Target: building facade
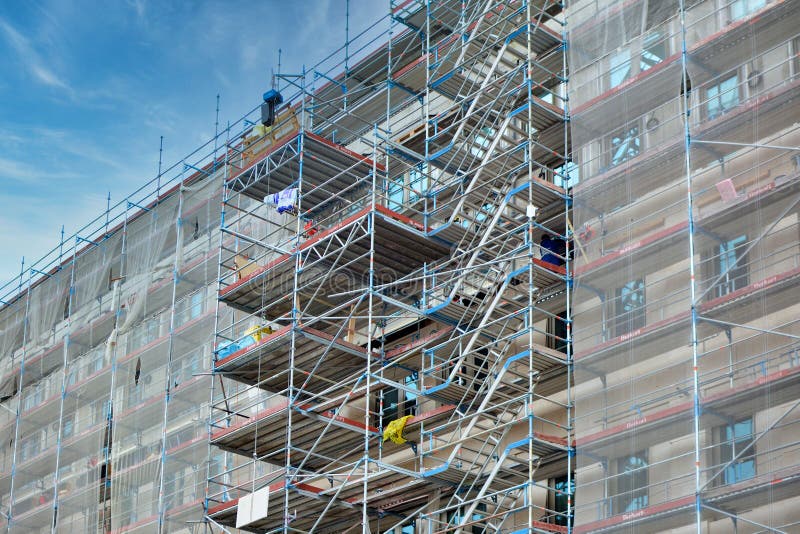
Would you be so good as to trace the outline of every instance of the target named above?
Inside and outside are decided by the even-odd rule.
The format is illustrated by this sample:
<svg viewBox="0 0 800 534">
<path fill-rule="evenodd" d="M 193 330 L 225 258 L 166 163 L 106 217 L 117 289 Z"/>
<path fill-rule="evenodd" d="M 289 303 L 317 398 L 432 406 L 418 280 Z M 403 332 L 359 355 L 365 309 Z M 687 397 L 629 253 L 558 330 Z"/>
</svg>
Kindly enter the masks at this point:
<svg viewBox="0 0 800 534">
<path fill-rule="evenodd" d="M 798 133 L 795 100 L 798 94 L 797 2 L 738 1 L 632 2 L 575 2 L 569 6 L 573 157 L 580 163 L 581 183 L 573 188 L 575 229 L 586 234 L 575 262 L 574 339 L 577 471 L 576 531 L 709 532 L 794 532 L 800 528 L 795 496 L 798 465 L 797 359 L 798 165 Z"/>
<path fill-rule="evenodd" d="M 170 191 L 149 190 L 134 201 L 130 199 L 85 228 L 87 237 L 76 236 L 39 265 L 53 264 L 45 271 L 35 264 L 3 309 L 3 423 L 5 428 L 2 454 L 4 527 L 10 532 L 125 532 L 186 531 L 186 519 L 202 519 L 208 453 L 206 424 L 209 395 L 208 371 L 213 351 L 215 307 L 213 284 L 217 276 L 220 177 L 188 175 Z"/>
<path fill-rule="evenodd" d="M 798 170 L 800 161 L 794 99 L 798 92 L 798 0 L 593 1 L 391 0 L 388 15 L 312 68 L 278 75 L 263 104 L 125 201 L 111 208 L 4 287 L 0 317 L 0 421 L 9 437 L 0 447 L 0 524 L 10 532 L 601 532 L 788 532 L 797 531 L 797 380 Z"/>
</svg>

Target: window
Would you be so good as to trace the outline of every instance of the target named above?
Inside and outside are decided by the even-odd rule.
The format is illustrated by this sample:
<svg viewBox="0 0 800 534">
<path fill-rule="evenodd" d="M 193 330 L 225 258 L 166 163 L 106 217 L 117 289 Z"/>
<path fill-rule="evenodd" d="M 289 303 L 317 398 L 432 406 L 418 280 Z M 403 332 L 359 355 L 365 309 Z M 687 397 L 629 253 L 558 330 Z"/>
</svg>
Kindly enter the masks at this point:
<svg viewBox="0 0 800 534">
<path fill-rule="evenodd" d="M 567 332 L 566 311 L 562 311 L 554 316 L 549 318 L 547 326 L 548 330 L 547 347 L 566 354 L 568 345 L 567 340 Z"/>
<path fill-rule="evenodd" d="M 90 375 L 99 371 L 103 368 L 104 362 L 104 352 L 98 349 L 90 358 L 87 371 L 87 375 Z"/>
<path fill-rule="evenodd" d="M 158 337 L 160 327 L 158 315 L 145 320 L 136 327 L 129 337 L 129 352 L 139 348 L 153 341 Z"/>
<path fill-rule="evenodd" d="M 738 81 L 738 75 L 733 76 L 715 85 L 709 87 L 706 91 L 706 106 L 707 118 L 710 120 L 714 119 L 733 108 L 739 104 Z"/>
<path fill-rule="evenodd" d="M 614 480 L 616 488 L 613 501 L 613 514 L 619 514 L 628 513 L 648 506 L 648 464 L 646 451 L 641 451 L 634 454 L 617 460 L 617 475 Z"/>
<path fill-rule="evenodd" d="M 738 20 L 762 8 L 766 5 L 766 0 L 734 0 L 730 5 L 730 14 L 731 22 Z"/>
<path fill-rule="evenodd" d="M 415 414 L 417 401 L 417 394 L 409 391 L 404 391 L 403 395 L 404 399 L 403 406 L 403 415 L 411 415 Z M 403 381 L 404 385 L 410 388 L 417 389 L 418 374 L 416 371 L 405 377 Z"/>
<path fill-rule="evenodd" d="M 184 491 L 184 478 L 182 472 L 178 471 L 179 472 L 168 472 L 165 477 L 164 488 L 163 494 L 168 505 L 173 506 L 180 504 L 184 501 L 183 493 Z M 157 513 L 157 508 L 154 512 Z"/>
<path fill-rule="evenodd" d="M 399 531 L 395 529 L 383 531 L 383 534 L 395 534 L 398 532 L 401 534 L 415 534 L 416 530 L 415 529 L 415 524 L 413 521 L 401 527 Z"/>
<path fill-rule="evenodd" d="M 28 411 L 32 409 L 40 404 L 42 400 L 42 393 L 40 387 L 37 386 L 30 390 L 27 394 L 24 399 L 23 406 L 23 412 Z"/>
<path fill-rule="evenodd" d="M 189 369 L 190 377 L 200 373 L 203 369 L 202 368 L 203 361 L 202 361 L 204 353 L 201 346 L 201 348 L 191 356 L 188 367 Z"/>
<path fill-rule="evenodd" d="M 480 524 L 476 525 L 474 523 L 483 519 L 486 511 L 486 505 L 481 503 L 477 504 L 470 520 L 467 521 L 468 525 L 462 532 L 470 532 L 473 534 L 480 534 L 484 533 L 484 525 Z M 458 509 L 447 512 L 447 522 L 449 526 L 453 526 L 461 524 L 463 517 L 463 510 Z"/>
<path fill-rule="evenodd" d="M 615 309 L 615 336 L 620 336 L 630 332 L 638 328 L 644 327 L 646 323 L 645 308 L 645 291 L 644 280 L 638 279 L 630 282 L 621 287 L 616 290 Z"/>
<path fill-rule="evenodd" d="M 76 383 L 79 375 L 79 368 L 74 363 L 70 365 L 67 377 L 67 382 L 66 386 L 69 387 Z"/>
<path fill-rule="evenodd" d="M 383 394 L 383 400 L 382 427 L 385 427 L 389 422 L 398 418 L 399 390 L 393 387 L 384 389 Z M 380 412 L 380 405 L 376 411 Z M 378 400 L 380 403 L 380 398 Z"/>
<path fill-rule="evenodd" d="M 431 175 L 427 163 L 423 163 L 411 168 L 408 172 L 389 180 L 387 184 L 386 192 L 387 196 L 387 205 L 390 209 L 398 211 L 402 210 L 406 202 L 411 203 L 415 202 L 423 198 L 425 194 L 430 187 L 430 179 Z"/>
<path fill-rule="evenodd" d="M 679 6 L 677 0 L 662 0 L 661 2 L 655 3 L 651 3 L 647 6 L 646 13 L 646 28 L 650 29 L 660 25 L 672 18 L 677 16 Z M 684 0 L 685 9 L 687 9 L 702 0 Z"/>
<path fill-rule="evenodd" d="M 574 186 L 579 183 L 579 166 L 572 161 L 568 161 L 567 163 L 555 168 L 555 172 L 553 176 L 554 185 L 567 189 Z"/>
<path fill-rule="evenodd" d="M 203 308 L 204 299 L 204 295 L 202 291 L 192 294 L 191 299 L 191 304 L 190 319 L 195 318 L 202 314 Z"/>
<path fill-rule="evenodd" d="M 796 38 L 791 41 L 790 53 L 793 60 L 791 66 L 792 79 L 797 79 L 800 75 L 800 38 Z"/>
<path fill-rule="evenodd" d="M 730 484 L 753 478 L 756 474 L 755 455 L 755 446 L 748 448 L 754 440 L 753 418 L 749 417 L 719 428 L 720 441 L 719 454 L 719 463 L 726 466 L 721 476 L 721 484 Z M 735 457 L 740 454 L 739 458 Z"/>
<path fill-rule="evenodd" d="M 489 349 L 484 347 L 477 350 L 477 354 L 474 356 L 475 374 L 475 378 L 473 382 L 473 389 L 476 391 L 480 391 L 486 381 L 489 364 L 488 360 L 489 354 Z"/>
<path fill-rule="evenodd" d="M 486 154 L 486 149 L 491 145 L 492 139 L 496 133 L 496 129 L 486 126 L 481 128 L 475 135 L 473 144 L 470 150 L 472 155 L 478 158 L 483 158 Z"/>
<path fill-rule="evenodd" d="M 632 127 L 623 129 L 611 137 L 611 166 L 616 166 L 629 160 L 639 155 L 641 148 L 638 125 Z"/>
<path fill-rule="evenodd" d="M 73 433 L 74 417 L 73 415 L 69 415 L 64 418 L 63 422 L 62 433 L 62 437 L 65 438 L 71 437 Z"/>
<path fill-rule="evenodd" d="M 610 78 L 610 89 L 618 86 L 627 80 L 632 76 L 631 67 L 631 55 L 630 50 L 626 48 L 627 49 L 621 49 L 612 54 L 610 58 L 609 70 Z"/>
<path fill-rule="evenodd" d="M 722 276 L 715 289 L 716 296 L 720 297 L 747 285 L 748 281 L 747 268 L 747 260 L 745 253 L 747 246 L 747 236 L 743 235 L 719 245 L 715 275 L 715 279 L 720 276 Z"/>
<path fill-rule="evenodd" d="M 642 38 L 642 52 L 640 57 L 639 66 L 640 72 L 644 72 L 660 63 L 666 58 L 667 52 L 666 40 L 662 34 L 658 32 L 654 32 Z"/>
<path fill-rule="evenodd" d="M 176 447 L 189 441 L 195 437 L 195 429 L 190 426 L 169 433 L 166 438 L 167 450 Z M 199 415 L 197 410 L 190 409 L 181 414 L 186 416 Z"/>
<path fill-rule="evenodd" d="M 40 439 L 38 435 L 32 436 L 23 443 L 22 450 L 22 461 L 29 459 L 37 455 L 40 451 Z"/>
<path fill-rule="evenodd" d="M 382 422 L 381 426 L 384 427 L 391 421 L 407 415 L 415 415 L 417 400 L 417 395 L 413 392 L 402 390 L 402 396 L 400 390 L 394 387 L 390 387 L 383 390 L 383 409 Z M 409 388 L 417 389 L 418 373 L 415 371 L 410 374 L 405 376 L 402 381 L 405 386 Z M 380 397 L 377 400 L 376 412 L 380 413 Z"/>
<path fill-rule="evenodd" d="M 98 401 L 91 405 L 92 421 L 91 425 L 96 425 L 107 419 L 106 403 L 102 401 Z"/>
<path fill-rule="evenodd" d="M 144 396 L 143 391 L 144 387 L 138 387 L 138 384 L 131 384 L 127 389 L 127 394 L 125 399 L 124 408 L 129 409 L 141 404 L 142 400 Z M 141 381 L 143 384 L 148 382 L 148 376 L 142 377 Z"/>
<path fill-rule="evenodd" d="M 428 171 L 427 162 L 409 171 L 409 202 L 412 203 L 423 197 L 429 186 Z"/>
<path fill-rule="evenodd" d="M 609 90 L 619 86 L 633 77 L 645 72 L 663 61 L 668 53 L 668 41 L 664 34 L 658 31 L 653 31 L 647 34 L 617 50 L 610 55 L 608 68 L 609 74 Z M 671 14 L 675 11 L 664 10 L 664 14 Z"/>
<path fill-rule="evenodd" d="M 146 340 L 144 344 L 151 342 L 159 337 L 160 323 L 160 316 L 155 316 L 146 322 Z"/>
<path fill-rule="evenodd" d="M 186 356 L 176 363 L 173 371 L 174 381 L 179 384 L 183 382 L 191 379 L 202 371 L 202 364 L 203 350 L 201 348 Z"/>
<path fill-rule="evenodd" d="M 496 207 L 495 203 L 489 202 L 482 205 L 479 211 L 476 212 L 475 216 L 475 220 L 480 223 L 484 222 L 491 217 L 493 217 L 493 213 Z"/>
<path fill-rule="evenodd" d="M 402 209 L 404 198 L 404 176 L 402 175 L 388 181 L 389 183 L 387 189 L 388 205 L 389 209 L 396 210 Z"/>
<path fill-rule="evenodd" d="M 574 508 L 575 478 L 573 473 L 571 480 L 571 491 L 568 483 L 566 475 L 553 479 L 551 486 L 553 490 L 549 492 L 548 499 L 549 499 L 548 508 L 555 513 L 552 517 L 551 523 L 562 526 L 568 526 L 568 519 L 574 518 Z M 568 498 L 571 493 L 573 496 L 573 508 L 570 510 L 571 514 L 567 516 L 568 504 Z"/>
</svg>

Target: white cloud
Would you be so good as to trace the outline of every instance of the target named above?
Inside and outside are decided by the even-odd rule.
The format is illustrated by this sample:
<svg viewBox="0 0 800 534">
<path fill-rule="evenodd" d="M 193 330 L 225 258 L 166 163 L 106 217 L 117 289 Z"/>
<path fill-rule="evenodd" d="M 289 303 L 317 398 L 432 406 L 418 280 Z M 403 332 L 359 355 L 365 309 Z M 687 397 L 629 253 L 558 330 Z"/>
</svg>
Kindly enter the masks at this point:
<svg viewBox="0 0 800 534">
<path fill-rule="evenodd" d="M 107 146 L 94 144 L 81 138 L 79 133 L 63 130 L 42 127 L 30 128 L 31 133 L 43 142 L 44 146 L 58 146 L 61 153 L 73 155 L 83 160 L 109 167 L 119 171 L 127 170 L 128 166 L 125 160 L 111 154 Z"/>
<path fill-rule="evenodd" d="M 39 167 L 20 161 L 0 157 L 0 181 L 4 182 L 13 181 L 20 184 L 37 185 L 45 184 L 49 180 L 62 180 L 75 179 L 79 177 L 77 173 L 69 171 L 55 171 L 47 167 L 43 168 Z"/>
<path fill-rule="evenodd" d="M 127 4 L 133 8 L 136 13 L 138 18 L 143 19 L 145 18 L 146 10 L 146 4 L 145 0 L 128 0 Z"/>
<path fill-rule="evenodd" d="M 181 161 L 197 144 L 206 142 L 213 131 L 215 95 L 221 93 L 220 129 L 257 105 L 265 88 L 269 87 L 271 68 L 277 70 L 278 48 L 282 48 L 282 72 L 299 73 L 302 65 L 311 66 L 344 44 L 344 0 L 322 0 L 291 2 L 276 8 L 273 2 L 246 4 L 235 2 L 153 2 L 130 0 L 89 14 L 76 7 L 81 3 L 45 0 L 28 27 L 14 19 L 0 19 L 0 47 L 19 63 L 22 73 L 38 86 L 52 89 L 56 98 L 43 97 L 53 111 L 69 105 L 71 113 L 59 114 L 20 113 L 0 128 L 0 186 L 10 192 L 0 199 L 0 247 L 31 259 L 50 250 L 56 243 L 62 223 L 69 233 L 105 210 L 105 192 L 110 188 L 114 204 L 157 174 L 159 135 L 164 135 L 163 169 Z M 97 17 L 120 40 L 108 54 L 121 53 L 122 63 L 89 64 L 82 55 L 93 36 L 70 30 L 88 17 Z M 386 3 L 369 0 L 351 0 L 350 35 L 352 39 L 387 11 Z M 19 270 L 19 257 L 0 258 L 0 279 L 7 279 Z M 74 107 L 85 113 L 86 122 L 64 122 L 75 120 Z M 183 165 L 178 163 L 164 178 L 179 174 Z M 389 28 L 385 20 L 375 27 L 375 32 Z M 125 59 L 129 50 L 137 51 L 135 59 Z M 264 24 L 242 24 L 248 20 L 268 22 Z M 350 49 L 365 45 L 362 37 Z M 287 95 L 295 92 L 282 84 Z"/>
<path fill-rule="evenodd" d="M 70 86 L 63 80 L 46 64 L 27 38 L 18 31 L 5 20 L 0 19 L 0 29 L 6 40 L 19 56 L 20 64 L 24 66 L 33 78 L 43 84 L 51 87 L 65 90 L 71 94 L 73 92 Z"/>
<path fill-rule="evenodd" d="M 24 163 L 5 158 L 0 157 L 0 179 L 8 186 L 7 182 L 11 181 L 32 184 L 34 184 L 40 181 L 40 175 L 35 168 Z"/>
<path fill-rule="evenodd" d="M 0 247 L 13 253 L 0 256 L 0 288 L 19 272 L 21 256 L 25 257 L 26 269 L 36 263 L 39 259 L 57 249 L 62 225 L 64 226 L 66 236 L 72 235 L 75 231 L 104 210 L 105 206 L 105 197 L 101 195 L 82 195 L 70 199 L 69 209 L 54 210 L 48 200 L 32 194 L 18 196 L 16 202 L 8 206 L 0 215 L 0 226 L 4 227 L 4 232 L 0 233 Z M 69 251 L 72 242 L 65 244 L 65 254 Z M 56 259 L 57 255 L 49 254 L 48 260 Z M 36 268 L 45 269 L 45 265 L 40 264 Z M 35 220 L 37 224 L 30 224 Z"/>
</svg>

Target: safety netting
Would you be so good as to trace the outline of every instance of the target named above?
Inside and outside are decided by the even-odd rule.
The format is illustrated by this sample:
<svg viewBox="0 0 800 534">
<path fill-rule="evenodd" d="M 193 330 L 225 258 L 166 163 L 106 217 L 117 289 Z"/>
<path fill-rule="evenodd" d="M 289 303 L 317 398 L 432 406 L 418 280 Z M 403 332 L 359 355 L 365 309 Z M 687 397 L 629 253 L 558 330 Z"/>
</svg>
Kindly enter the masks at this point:
<svg viewBox="0 0 800 534">
<path fill-rule="evenodd" d="M 576 247 L 574 326 L 577 465 L 576 531 L 605 531 L 629 526 L 651 531 L 745 528 L 791 530 L 798 520 L 792 483 L 798 474 L 797 352 L 798 184 L 797 73 L 797 2 L 755 0 L 659 2 L 637 1 L 596 2 L 575 0 L 568 5 L 573 156 L 580 169 L 580 183 L 573 188 Z"/>
</svg>

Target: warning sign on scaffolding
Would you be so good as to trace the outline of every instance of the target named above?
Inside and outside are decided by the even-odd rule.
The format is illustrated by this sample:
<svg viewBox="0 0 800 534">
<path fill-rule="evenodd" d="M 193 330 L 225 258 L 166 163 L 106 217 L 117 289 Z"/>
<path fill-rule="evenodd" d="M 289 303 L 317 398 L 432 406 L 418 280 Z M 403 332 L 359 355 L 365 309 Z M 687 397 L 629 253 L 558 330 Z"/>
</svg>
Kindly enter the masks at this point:
<svg viewBox="0 0 800 534">
<path fill-rule="evenodd" d="M 266 518 L 268 514 L 269 494 L 269 485 L 251 494 L 240 497 L 238 501 L 236 521 L 236 528 L 239 528 L 250 525 L 259 520 Z"/>
</svg>

